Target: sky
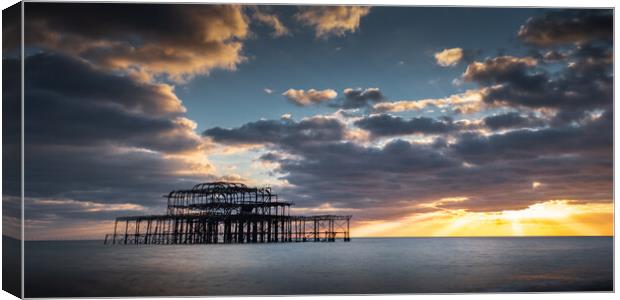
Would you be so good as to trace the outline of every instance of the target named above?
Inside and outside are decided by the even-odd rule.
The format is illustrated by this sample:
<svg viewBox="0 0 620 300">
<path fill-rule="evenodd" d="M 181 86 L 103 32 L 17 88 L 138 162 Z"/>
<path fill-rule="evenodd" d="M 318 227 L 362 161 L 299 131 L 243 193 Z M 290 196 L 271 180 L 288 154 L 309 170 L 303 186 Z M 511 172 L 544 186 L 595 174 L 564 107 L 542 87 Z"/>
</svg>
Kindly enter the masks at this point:
<svg viewBox="0 0 620 300">
<path fill-rule="evenodd" d="M 165 209 L 163 194 L 201 182 L 224 180 L 271 187 L 281 198 L 295 203 L 294 214 L 353 214 L 351 236 L 513 236 L 536 235 L 613 235 L 613 15 L 612 10 L 425 7 L 185 5 L 146 4 L 89 4 L 25 3 L 25 175 L 26 239 L 98 239 L 110 231 L 115 216 L 162 213 Z M 15 45 L 3 44 L 3 68 L 18 70 Z M 16 31 L 4 26 L 4 35 Z"/>
</svg>

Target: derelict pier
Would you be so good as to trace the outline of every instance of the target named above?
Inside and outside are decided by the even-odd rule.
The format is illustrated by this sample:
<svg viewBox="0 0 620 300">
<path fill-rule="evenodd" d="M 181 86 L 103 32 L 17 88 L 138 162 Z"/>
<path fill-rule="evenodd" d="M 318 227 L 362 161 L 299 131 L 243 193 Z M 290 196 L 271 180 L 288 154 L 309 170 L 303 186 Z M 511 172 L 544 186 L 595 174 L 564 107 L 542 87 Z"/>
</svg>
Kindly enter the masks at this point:
<svg viewBox="0 0 620 300">
<path fill-rule="evenodd" d="M 290 215 L 291 202 L 279 201 L 277 195 L 271 193 L 271 188 L 248 187 L 241 183 L 212 182 L 195 185 L 192 189 L 172 191 L 166 197 L 168 201 L 166 214 L 160 215 L 126 216 L 116 218 L 114 225 L 114 232 L 105 236 L 104 244 L 205 244 L 228 243 L 270 243 L 293 242 L 333 242 L 337 240 L 350 241 L 349 228 L 351 215 L 324 215 L 302 216 Z"/>
</svg>

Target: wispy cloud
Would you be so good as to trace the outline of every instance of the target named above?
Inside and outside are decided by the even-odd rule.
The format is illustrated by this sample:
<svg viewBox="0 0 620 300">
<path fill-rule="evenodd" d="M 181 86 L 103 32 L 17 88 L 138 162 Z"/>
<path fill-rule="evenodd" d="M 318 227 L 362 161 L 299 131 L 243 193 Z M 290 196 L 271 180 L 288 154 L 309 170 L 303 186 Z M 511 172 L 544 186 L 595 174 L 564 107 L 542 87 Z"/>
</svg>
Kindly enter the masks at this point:
<svg viewBox="0 0 620 300">
<path fill-rule="evenodd" d="M 256 8 L 251 16 L 259 22 L 267 25 L 273 28 L 274 31 L 273 34 L 274 37 L 279 37 L 291 34 L 290 31 L 286 26 L 284 26 L 276 14 L 271 14 L 260 10 Z"/>
<path fill-rule="evenodd" d="M 316 37 L 323 38 L 331 35 L 338 36 L 343 36 L 348 32 L 356 32 L 360 25 L 360 19 L 370 13 L 370 7 L 356 6 L 314 6 L 312 7 L 308 7 L 300 8 L 300 12 L 296 14 L 296 19 L 303 24 L 314 27 L 315 31 Z"/>
</svg>

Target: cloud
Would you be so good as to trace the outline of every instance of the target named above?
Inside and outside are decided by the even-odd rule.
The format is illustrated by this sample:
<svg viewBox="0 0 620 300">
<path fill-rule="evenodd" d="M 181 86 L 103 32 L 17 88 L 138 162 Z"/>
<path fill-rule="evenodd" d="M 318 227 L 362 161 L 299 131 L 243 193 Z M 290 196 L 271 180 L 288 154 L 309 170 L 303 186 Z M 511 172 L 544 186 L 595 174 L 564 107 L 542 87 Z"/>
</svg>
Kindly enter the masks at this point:
<svg viewBox="0 0 620 300">
<path fill-rule="evenodd" d="M 567 58 L 567 54 L 565 53 L 560 52 L 553 50 L 551 50 L 544 53 L 543 57 L 545 61 L 551 62 L 554 61 L 558 61 L 563 60 Z"/>
<path fill-rule="evenodd" d="M 111 204 L 91 202 L 89 201 L 78 201 L 70 199 L 32 199 L 32 202 L 41 206 L 48 206 L 53 207 L 53 210 L 56 210 L 58 206 L 63 206 L 63 210 L 66 210 L 73 206 L 77 213 L 90 212 L 105 212 L 110 211 L 114 212 L 121 211 L 141 211 L 145 209 L 143 206 L 129 203 Z"/>
<path fill-rule="evenodd" d="M 143 83 L 125 76 L 118 76 L 79 60 L 63 55 L 42 53 L 28 57 L 26 61 L 29 65 L 27 77 L 30 83 L 38 89 L 52 90 L 57 93 L 61 91 L 64 96 L 75 98 L 92 105 L 108 103 L 110 107 L 117 107 L 129 113 L 166 116 L 178 116 L 186 111 L 181 102 L 174 93 L 173 87 L 167 84 Z M 63 70 L 63 76 L 57 76 L 57 70 Z"/>
<path fill-rule="evenodd" d="M 332 106 L 341 108 L 346 109 L 352 109 L 370 107 L 374 103 L 386 100 L 386 98 L 380 90 L 379 88 L 368 88 L 364 89 L 360 88 L 347 88 L 343 90 L 344 98 L 338 103 L 333 103 Z"/>
<path fill-rule="evenodd" d="M 379 88 L 344 89 L 341 99 L 335 90 L 287 90 L 283 95 L 300 107 L 320 103 L 344 109 L 330 116 L 314 116 L 295 121 L 286 113 L 278 120 L 257 120 L 232 128 L 213 127 L 196 134 L 196 123 L 186 118 L 185 108 L 171 85 L 156 83 L 161 76 L 186 78 L 218 68 L 233 69 L 243 60 L 241 50 L 229 52 L 234 63 L 201 69 L 181 63 L 185 54 L 218 60 L 217 46 L 241 45 L 248 35 L 247 16 L 235 6 L 218 13 L 218 6 L 207 6 L 206 12 L 216 11 L 218 16 L 195 21 L 185 5 L 169 12 L 159 11 L 156 4 L 150 12 L 163 24 L 152 24 L 140 17 L 132 19 L 111 10 L 113 23 L 107 28 L 77 26 L 91 23 L 90 16 L 96 13 L 78 5 L 79 18 L 68 19 L 46 16 L 41 7 L 31 13 L 34 27 L 50 36 L 34 36 L 44 50 L 59 54 L 35 54 L 26 59 L 27 106 L 26 149 L 27 194 L 31 197 L 27 224 L 41 223 L 50 228 L 78 219 L 82 221 L 102 221 L 121 213 L 146 212 L 163 207 L 162 193 L 197 182 L 224 178 L 244 180 L 233 174 L 220 174 L 205 156 L 210 147 L 252 145 L 257 157 L 282 184 L 273 186 L 280 196 L 312 211 L 324 209 L 334 213 L 355 211 L 356 219 L 374 220 L 408 216 L 422 212 L 452 210 L 471 212 L 492 212 L 524 209 L 552 198 L 585 203 L 610 202 L 613 196 L 613 57 L 610 44 L 602 37 L 561 44 L 562 48 L 550 49 L 533 42 L 527 58 L 507 55 L 471 62 L 461 78 L 479 86 L 466 92 L 439 98 L 389 102 Z M 386 113 L 417 111 L 433 107 L 465 113 L 482 113 L 461 119 L 391 116 Z M 199 24 L 196 28 L 187 29 L 188 36 L 173 36 L 166 30 L 169 19 L 180 20 L 179 28 Z M 172 59 L 163 63 L 136 55 L 156 51 L 147 46 L 162 43 L 161 54 Z M 305 23 L 316 28 L 318 37 L 347 34 L 358 29 L 360 15 L 354 28 L 319 32 L 319 23 Z M 19 61 L 4 59 L 6 70 L 19 70 Z M 370 108 L 360 114 L 345 109 Z M 128 69 L 118 72 L 125 65 L 112 63 L 124 59 Z M 197 43 L 196 31 L 206 35 Z M 130 30 L 137 33 L 131 37 L 121 34 Z M 464 201 L 443 201 L 437 199 L 468 199 Z M 544 56 L 552 50 L 562 54 Z M 2 85 L 12 86 L 9 77 Z M 533 189 L 533 182 L 545 183 Z M 557 61 L 552 68 L 546 62 Z"/>
<path fill-rule="evenodd" d="M 584 123 L 593 112 L 609 109 L 613 102 L 613 50 L 611 38 L 613 16 L 609 10 L 565 10 L 551 12 L 528 20 L 520 29 L 519 38 L 535 47 L 530 50 L 531 57 L 502 56 L 471 63 L 463 75 L 464 80 L 477 83 L 488 91 L 484 97 L 484 102 L 496 106 L 509 106 L 520 109 L 525 108 L 552 111 L 556 114 L 551 122 L 560 126 L 573 123 Z M 551 71 L 545 63 L 562 62 L 557 70 Z M 542 63 L 534 57 L 544 59 Z M 547 49 L 561 46 L 561 49 Z"/>
<path fill-rule="evenodd" d="M 313 6 L 311 7 L 303 7 L 295 16 L 296 19 L 305 25 L 314 27 L 316 36 L 317 38 L 326 37 L 331 35 L 338 36 L 343 36 L 348 32 L 356 32 L 360 25 L 360 19 L 370 13 L 370 7 L 354 6 Z"/>
<path fill-rule="evenodd" d="M 469 65 L 462 77 L 466 80 L 476 82 L 487 90 L 483 100 L 486 104 L 533 108 L 537 109 L 548 108 L 558 110 L 557 121 L 570 122 L 583 118 L 589 110 L 600 109 L 606 109 L 613 102 L 613 76 L 611 72 L 613 65 L 610 46 L 592 45 L 587 44 L 575 47 L 567 58 L 571 62 L 555 72 L 550 72 L 531 57 L 520 58 L 504 56 L 488 59 L 483 62 L 475 62 Z"/>
<path fill-rule="evenodd" d="M 593 10 L 584 9 L 574 10 L 566 10 L 550 12 L 540 16 L 530 18 L 525 24 L 521 26 L 518 35 L 519 38 L 528 43 L 539 46 L 548 47 L 566 44 L 584 43 L 599 40 L 607 42 L 611 42 L 613 38 L 613 14 L 612 10 L 597 9 Z"/>
<path fill-rule="evenodd" d="M 143 82 L 128 75 L 115 74 L 79 59 L 64 55 L 41 53 L 25 58 L 25 83 L 27 87 L 25 117 L 28 121 L 25 128 L 25 154 L 28 158 L 24 172 L 27 185 L 25 192 L 32 199 L 26 212 L 27 223 L 47 222 L 48 227 L 35 229 L 27 227 L 27 235 L 55 232 L 56 225 L 70 223 L 77 227 L 83 222 L 110 219 L 119 214 L 135 213 L 134 208 L 159 209 L 164 205 L 161 194 L 185 184 L 189 186 L 195 182 L 218 179 L 215 169 L 204 155 L 211 146 L 206 139 L 195 132 L 196 123 L 184 116 L 185 109 L 169 85 Z M 19 60 L 5 58 L 2 63 L 6 67 L 19 69 Z M 62 198 L 62 203 L 48 202 Z M 6 144 L 7 149 L 13 149 L 13 145 Z"/>
<path fill-rule="evenodd" d="M 463 75 L 463 78 L 468 81 L 474 81 L 492 84 L 500 83 L 510 79 L 518 79 L 529 78 L 527 75 L 527 71 L 538 64 L 537 60 L 527 57 L 522 58 L 509 56 L 502 56 L 488 59 L 483 62 L 474 62 L 469 65 Z M 527 82 L 524 84 L 531 83 L 532 82 Z"/>
<path fill-rule="evenodd" d="M 563 61 L 552 71 L 543 55 L 551 49 L 533 48 L 526 57 L 506 55 L 470 62 L 461 79 L 479 86 L 463 93 L 438 98 L 389 102 L 379 89 L 347 89 L 341 97 L 327 105 L 342 108 L 357 108 L 370 107 L 380 115 L 348 115 L 341 112 L 339 130 L 329 130 L 332 134 L 315 135 L 314 129 L 302 130 L 294 124 L 276 126 L 277 130 L 260 130 L 259 122 L 251 122 L 234 129 L 206 132 L 215 142 L 230 143 L 261 142 L 267 154 L 258 157 L 273 167 L 273 174 L 288 184 L 276 188 L 282 197 L 308 207 L 328 206 L 335 212 L 356 208 L 356 217 L 362 220 L 391 219 L 429 211 L 457 210 L 469 213 L 520 210 L 551 199 L 565 199 L 582 203 L 609 203 L 613 196 L 613 158 L 612 71 L 613 62 L 609 45 L 597 41 L 560 49 L 563 55 L 554 57 Z M 406 118 L 386 115 L 390 113 L 422 110 L 434 107 L 466 113 L 484 113 L 474 116 L 480 120 L 457 120 L 422 117 Z M 355 131 L 370 132 L 371 137 L 387 137 L 380 140 L 353 140 L 350 133 Z M 467 198 L 467 201 L 442 202 L 434 207 L 422 207 L 443 198 Z M 412 134 L 429 142 L 422 143 L 402 140 L 403 136 Z M 533 189 L 532 182 L 545 183 Z"/>
<path fill-rule="evenodd" d="M 415 213 L 421 204 L 449 197 L 468 197 L 468 201 L 442 204 L 441 210 L 447 207 L 472 211 L 496 211 L 525 208 L 543 199 L 578 199 L 585 202 L 609 201 L 611 197 L 612 135 L 612 113 L 604 113 L 599 117 L 579 126 L 526 129 L 516 129 L 505 133 L 492 133 L 468 130 L 468 126 L 446 119 L 414 118 L 409 120 L 385 115 L 363 117 L 348 125 L 369 130 L 377 136 L 396 137 L 385 144 L 361 143 L 350 140 L 347 132 L 354 130 L 336 119 L 307 119 L 299 122 L 287 121 L 256 121 L 231 129 L 212 128 L 203 133 L 218 143 L 232 144 L 261 143 L 267 152 L 258 158 L 273 167 L 273 173 L 288 184 L 276 187 L 282 197 L 308 207 L 315 207 L 329 203 L 335 212 L 355 208 L 357 217 L 364 220 L 391 218 Z M 402 140 L 399 136 L 415 133 L 425 136 L 437 134 L 450 134 L 450 138 L 437 138 L 431 143 L 415 143 Z M 545 182 L 545 188 L 531 189 L 533 181 Z M 506 197 L 506 191 L 510 191 L 510 197 Z"/>
<path fill-rule="evenodd" d="M 511 131 L 504 134 L 495 134 L 487 136 L 482 136 L 475 134 L 465 134 L 452 146 L 456 153 L 468 161 L 477 163 L 498 160 L 522 159 L 535 156 L 539 156 L 567 154 L 576 154 L 588 156 L 602 156 L 606 158 L 611 154 L 613 117 L 611 112 L 607 112 L 599 118 L 581 126 L 574 126 L 568 125 L 534 130 L 530 129 L 523 129 Z"/>
<path fill-rule="evenodd" d="M 289 29 L 283 25 L 277 15 L 268 13 L 260 10 L 257 8 L 251 16 L 259 22 L 272 27 L 274 31 L 273 34 L 274 37 L 279 37 L 291 34 L 290 33 Z"/>
<path fill-rule="evenodd" d="M 26 13 L 26 44 L 77 56 L 103 67 L 118 70 L 136 69 L 149 76 L 164 75 L 175 81 L 184 81 L 194 76 L 207 74 L 215 69 L 234 70 L 245 58 L 242 53 L 243 41 L 249 34 L 249 24 L 241 6 L 237 5 L 174 5 L 76 4 L 42 3 L 32 3 Z"/>
<path fill-rule="evenodd" d="M 290 89 L 281 94 L 284 96 L 290 101 L 297 105 L 302 106 L 307 106 L 312 104 L 316 104 L 334 99 L 338 95 L 336 91 L 332 89 L 317 90 L 313 89 L 306 90 L 300 89 Z"/>
<path fill-rule="evenodd" d="M 29 120 L 26 132 L 29 136 L 27 142 L 33 149 L 39 146 L 58 147 L 89 147 L 141 149 L 171 155 L 180 155 L 204 150 L 208 146 L 203 138 L 194 132 L 196 123 L 184 117 L 185 108 L 173 92 L 171 87 L 165 84 L 146 83 L 133 79 L 129 76 L 119 76 L 94 67 L 86 62 L 62 55 L 54 54 L 37 54 L 27 58 L 25 64 L 25 81 L 29 88 L 26 116 Z M 65 75 L 58 76 L 59 72 Z"/>
<path fill-rule="evenodd" d="M 557 196 L 588 201 L 609 201 L 611 188 L 610 174 L 611 158 L 599 159 L 576 157 L 562 158 L 558 156 L 547 157 L 526 155 L 520 156 L 509 156 L 501 160 L 478 161 L 476 166 L 466 166 L 458 155 L 451 154 L 450 150 L 437 149 L 434 145 L 419 145 L 396 139 L 382 147 L 366 147 L 352 143 L 331 143 L 309 144 L 288 150 L 300 158 L 295 159 L 272 156 L 279 166 L 276 171 L 290 184 L 280 194 L 290 200 L 309 206 L 330 202 L 334 207 L 362 209 L 355 215 L 362 219 L 387 218 L 416 211 L 413 206 L 440 198 L 460 196 L 469 197 L 470 201 L 448 204 L 453 207 L 476 211 L 492 211 L 524 208 L 540 199 L 552 199 Z M 531 182 L 536 178 L 543 180 L 550 189 L 531 189 Z M 386 208 L 402 207 L 398 213 Z M 579 170 L 576 174 L 569 171 L 577 166 Z M 479 155 L 480 159 L 490 153 L 484 152 Z M 510 198 L 506 197 L 506 190 L 510 191 Z"/>
<path fill-rule="evenodd" d="M 437 64 L 443 67 L 455 66 L 462 60 L 464 55 L 463 53 L 463 49 L 459 48 L 451 48 L 449 49 L 445 49 L 439 52 L 435 53 L 434 57 L 435 57 Z"/>
<path fill-rule="evenodd" d="M 292 119 L 292 115 L 290 113 L 286 113 L 286 114 L 281 115 L 280 119 L 283 120 L 287 120 Z"/>
<path fill-rule="evenodd" d="M 517 112 L 510 112 L 510 113 L 488 116 L 483 119 L 484 124 L 493 130 L 506 129 L 516 128 L 533 127 L 537 127 L 543 125 L 544 121 L 531 115 L 525 116 Z"/>
<path fill-rule="evenodd" d="M 231 129 L 226 129 L 218 127 L 212 128 L 204 131 L 202 135 L 212 138 L 215 142 L 234 145 L 243 144 L 263 144 L 267 143 L 281 145 L 311 143 L 333 141 L 338 141 L 343 139 L 345 135 L 345 125 L 335 118 L 313 117 L 296 122 L 287 117 L 280 120 L 261 120 L 245 124 L 240 127 Z"/>
<path fill-rule="evenodd" d="M 457 163 L 434 151 L 429 147 L 414 145 L 401 140 L 388 143 L 384 148 L 372 147 L 364 147 L 350 142 L 340 143 L 312 143 L 289 149 L 291 153 L 300 156 L 300 159 L 279 159 L 281 173 L 288 174 L 283 177 L 293 186 L 285 192 L 287 196 L 293 199 L 304 199 L 303 203 L 310 205 L 327 201 L 339 207 L 350 207 L 361 208 L 374 205 L 371 200 L 385 203 L 401 192 L 398 187 L 403 180 L 392 181 L 400 175 L 404 175 L 416 169 L 419 171 L 445 168 Z M 392 188 L 392 192 L 386 191 Z"/>
<path fill-rule="evenodd" d="M 202 146 L 203 142 L 199 136 L 193 132 L 195 124 L 181 116 L 186 110 L 169 85 L 145 83 L 121 76 L 110 74 L 81 61 L 66 56 L 51 54 L 38 54 L 27 58 L 25 65 L 26 74 L 25 79 L 29 87 L 28 99 L 29 108 L 25 115 L 30 120 L 28 129 L 29 141 L 36 143 L 70 143 L 74 145 L 83 145 L 88 143 L 113 144 L 120 146 L 145 148 L 153 150 L 172 153 L 190 151 Z M 60 71 L 64 76 L 57 76 Z"/>
<path fill-rule="evenodd" d="M 368 88 L 364 89 L 360 88 L 345 88 L 343 91 L 343 98 L 336 99 L 338 93 L 332 89 L 319 90 L 311 89 L 306 91 L 301 89 L 297 90 L 293 89 L 288 90 L 282 94 L 284 96 L 290 101 L 300 106 L 307 106 L 312 104 L 316 104 L 328 102 L 329 107 L 343 109 L 354 109 L 371 107 L 373 103 L 376 103 L 387 99 L 380 90 L 379 88 Z"/>
<path fill-rule="evenodd" d="M 413 134 L 444 134 L 457 129 L 457 125 L 453 124 L 452 120 L 448 119 L 438 120 L 432 118 L 422 117 L 418 117 L 407 120 L 402 118 L 385 114 L 375 115 L 357 120 L 354 124 L 359 127 L 370 132 L 374 137 L 393 136 L 399 136 Z"/>
<path fill-rule="evenodd" d="M 604 114 L 584 127 L 543 128 L 535 130 L 517 130 L 502 134 L 483 135 L 477 131 L 462 133 L 464 127 L 447 119 L 414 118 L 410 120 L 389 116 L 372 116 L 360 119 L 352 124 L 384 136 L 398 136 L 417 132 L 421 134 L 452 133 L 457 139 L 447 143 L 416 144 L 396 139 L 383 146 L 362 145 L 348 140 L 345 125 L 335 120 L 319 124 L 311 118 L 306 122 L 256 121 L 231 130 L 211 129 L 204 133 L 220 143 L 263 143 L 269 151 L 259 159 L 273 163 L 275 170 L 289 184 L 278 188 L 284 198 L 312 207 L 328 203 L 336 209 L 360 208 L 356 215 L 364 219 L 400 215 L 387 209 L 396 205 L 407 207 L 444 197 L 470 197 L 467 202 L 444 204 L 474 211 L 487 211 L 524 208 L 541 199 L 552 199 L 558 197 L 588 201 L 606 201 L 610 199 L 608 174 L 611 161 L 611 114 Z M 545 182 L 545 189 L 531 189 L 532 181 Z M 579 174 L 570 174 L 572 168 L 579 168 Z M 511 198 L 505 198 L 505 190 L 511 190 Z M 581 183 L 566 189 L 568 182 Z M 410 213 L 413 209 L 402 209 L 400 213 Z"/>
<path fill-rule="evenodd" d="M 443 108 L 450 107 L 462 113 L 471 113 L 480 111 L 484 108 L 484 104 L 483 100 L 487 91 L 486 89 L 481 89 L 477 90 L 468 90 L 464 93 L 456 94 L 444 98 L 413 100 L 406 100 L 390 102 L 380 102 L 373 105 L 373 110 L 377 112 L 393 112 L 418 111 L 430 107 L 434 107 Z"/>
</svg>

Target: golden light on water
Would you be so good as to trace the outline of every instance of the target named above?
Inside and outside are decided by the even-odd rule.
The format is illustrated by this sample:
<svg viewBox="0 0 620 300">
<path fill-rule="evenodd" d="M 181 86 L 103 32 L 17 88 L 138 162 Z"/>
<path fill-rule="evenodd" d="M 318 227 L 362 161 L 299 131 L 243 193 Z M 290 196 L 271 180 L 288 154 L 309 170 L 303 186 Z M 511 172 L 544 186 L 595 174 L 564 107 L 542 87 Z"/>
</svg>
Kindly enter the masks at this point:
<svg viewBox="0 0 620 300">
<path fill-rule="evenodd" d="M 419 213 L 397 220 L 363 222 L 353 228 L 351 234 L 356 237 L 389 236 L 555 236 L 584 236 L 613 235 L 613 203 L 581 203 L 565 200 L 552 200 L 534 204 L 522 210 L 507 210 L 496 212 L 472 212 L 462 209 L 446 209 L 425 213 Z M 456 199 L 443 199 L 434 203 L 454 201 Z M 461 198 L 455 201 L 463 201 Z"/>
</svg>

